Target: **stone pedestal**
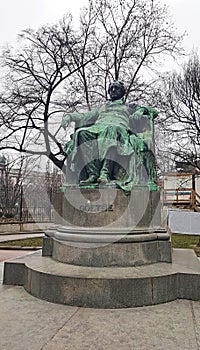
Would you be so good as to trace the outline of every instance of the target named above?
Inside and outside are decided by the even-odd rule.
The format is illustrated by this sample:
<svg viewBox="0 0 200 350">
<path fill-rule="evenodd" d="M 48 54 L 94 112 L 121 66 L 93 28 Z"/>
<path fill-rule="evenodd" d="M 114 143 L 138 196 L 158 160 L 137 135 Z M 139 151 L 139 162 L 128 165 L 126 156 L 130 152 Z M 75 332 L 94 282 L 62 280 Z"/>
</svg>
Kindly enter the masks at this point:
<svg viewBox="0 0 200 350">
<path fill-rule="evenodd" d="M 136 227 L 143 227 L 147 228 L 152 227 L 161 227 L 161 221 L 160 193 L 158 191 L 136 190 L 131 191 L 129 195 L 126 195 L 123 190 L 110 188 L 90 189 L 78 189 L 68 189 L 63 193 L 58 193 L 56 198 L 55 209 L 55 224 L 73 227 L 96 227 L 104 229 L 109 228 L 113 229 L 118 228 L 124 229 L 125 228 L 132 229 Z"/>
<path fill-rule="evenodd" d="M 171 244 L 168 233 L 161 226 L 160 192 L 156 191 L 144 191 L 134 190 L 127 196 L 122 190 L 116 189 L 102 189 L 69 189 L 64 193 L 57 194 L 55 209 L 55 226 L 45 232 L 48 238 L 44 241 L 43 252 L 43 256 L 51 256 L 54 260 L 69 264 L 84 266 L 106 267 L 111 266 L 138 266 L 160 262 L 171 262 Z"/>
</svg>

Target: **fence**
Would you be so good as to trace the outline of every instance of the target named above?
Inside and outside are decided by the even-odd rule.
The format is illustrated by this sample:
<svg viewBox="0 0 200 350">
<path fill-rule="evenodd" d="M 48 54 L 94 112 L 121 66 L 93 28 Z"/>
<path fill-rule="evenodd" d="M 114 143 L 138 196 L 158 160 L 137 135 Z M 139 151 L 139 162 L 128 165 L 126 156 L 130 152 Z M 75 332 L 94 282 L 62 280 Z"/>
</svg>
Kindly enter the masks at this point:
<svg viewBox="0 0 200 350">
<path fill-rule="evenodd" d="M 2 212 L 0 216 L 2 218 L 10 219 L 14 219 L 18 221 L 28 222 L 37 221 L 53 221 L 54 217 L 53 214 L 54 210 L 52 205 L 51 208 L 43 207 L 30 207 L 20 208 L 20 209 L 15 207 L 10 208 L 6 208 L 6 211 Z"/>
<path fill-rule="evenodd" d="M 200 197 L 199 195 L 194 189 L 190 188 L 187 188 L 183 189 L 164 189 L 162 194 L 163 196 L 163 204 L 168 205 L 166 204 L 179 205 L 183 205 L 195 210 L 196 211 L 200 211 Z"/>
<path fill-rule="evenodd" d="M 47 192 L 36 191 L 29 193 L 21 191 L 20 195 L 14 206 L 1 205 L 0 212 L 0 216 L 4 218 L 12 218 L 17 221 L 25 222 L 42 221 L 53 221 L 54 217 L 53 216 L 54 209 L 55 196 L 58 191 L 54 192 L 53 191 Z"/>
</svg>

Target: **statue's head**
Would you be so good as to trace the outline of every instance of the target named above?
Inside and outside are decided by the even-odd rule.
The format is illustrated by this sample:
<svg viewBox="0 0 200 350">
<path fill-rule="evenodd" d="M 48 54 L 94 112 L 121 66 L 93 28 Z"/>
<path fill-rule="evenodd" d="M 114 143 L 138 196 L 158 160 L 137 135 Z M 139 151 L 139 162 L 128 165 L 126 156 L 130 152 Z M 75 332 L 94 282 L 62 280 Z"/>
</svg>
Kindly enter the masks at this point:
<svg viewBox="0 0 200 350">
<path fill-rule="evenodd" d="M 123 83 L 118 81 L 115 81 L 109 84 L 108 92 L 112 101 L 114 101 L 120 99 L 124 96 L 125 92 L 125 88 Z"/>
</svg>

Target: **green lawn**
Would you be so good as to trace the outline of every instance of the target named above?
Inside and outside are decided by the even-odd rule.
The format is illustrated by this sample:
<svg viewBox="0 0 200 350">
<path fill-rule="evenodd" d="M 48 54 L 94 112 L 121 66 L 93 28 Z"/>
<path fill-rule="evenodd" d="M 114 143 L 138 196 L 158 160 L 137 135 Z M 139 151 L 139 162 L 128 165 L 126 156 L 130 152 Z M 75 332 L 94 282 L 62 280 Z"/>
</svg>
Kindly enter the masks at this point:
<svg viewBox="0 0 200 350">
<path fill-rule="evenodd" d="M 200 247 L 197 246 L 198 242 L 199 242 L 200 236 L 188 235 L 177 234 L 173 234 L 172 237 L 172 247 L 177 248 L 185 248 L 194 249 L 197 255 L 200 256 Z M 42 238 L 27 238 L 29 239 L 10 241 L 0 243 L 0 246 L 9 246 L 28 247 L 42 247 Z"/>
<path fill-rule="evenodd" d="M 200 247 L 197 246 L 198 242 L 199 242 L 200 236 L 192 235 L 174 234 L 173 233 L 171 238 L 172 240 L 172 247 L 177 248 L 185 248 L 194 249 L 197 255 L 200 256 Z"/>
<path fill-rule="evenodd" d="M 2 242 L 1 241 L 0 246 L 10 246 L 27 247 L 42 247 L 42 238 L 29 238 L 27 239 L 11 241 Z"/>
<path fill-rule="evenodd" d="M 190 235 L 176 234 L 172 234 L 172 246 L 175 248 L 191 248 L 192 245 L 197 245 L 198 242 L 200 237 L 195 235 Z"/>
</svg>

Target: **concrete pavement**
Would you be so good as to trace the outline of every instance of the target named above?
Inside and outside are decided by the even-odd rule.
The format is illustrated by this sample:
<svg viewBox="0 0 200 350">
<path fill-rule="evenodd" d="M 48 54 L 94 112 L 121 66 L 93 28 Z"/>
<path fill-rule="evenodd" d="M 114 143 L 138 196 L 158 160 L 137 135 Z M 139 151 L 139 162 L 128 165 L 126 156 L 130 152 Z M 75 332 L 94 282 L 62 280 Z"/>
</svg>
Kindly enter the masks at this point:
<svg viewBox="0 0 200 350">
<path fill-rule="evenodd" d="M 0 233 L 0 242 L 10 241 L 15 240 L 31 238 L 44 237 L 45 234 L 43 232 L 39 232 L 35 231 L 37 232 L 28 232 L 14 233 L 16 234 L 10 233 Z"/>
<path fill-rule="evenodd" d="M 200 302 L 195 302 L 183 300 L 179 300 L 164 304 L 153 306 L 125 309 L 106 310 L 102 309 L 91 309 L 54 304 L 38 299 L 30 295 L 21 287 L 8 286 L 2 285 L 2 279 L 3 263 L 0 264 L 0 349 L 5 350 L 92 350 L 130 350 L 200 350 Z"/>
<path fill-rule="evenodd" d="M 31 249 L 26 248 L 20 249 L 15 249 L 15 247 L 10 247 L 10 249 L 5 249 L 4 247 L 0 247 L 0 262 L 10 259 L 14 259 L 20 256 L 28 254 L 31 252 Z M 40 232 L 41 233 L 35 232 L 32 233 L 28 232 L 24 232 L 15 234 L 8 233 L 4 234 L 0 234 L 0 243 L 10 241 L 24 239 L 31 238 L 44 237 L 44 233 Z"/>
<path fill-rule="evenodd" d="M 32 251 L 28 250 L 20 249 L 21 250 L 13 249 L 0 249 L 0 262 L 2 262 L 9 259 L 14 259 L 21 256 L 29 254 Z"/>
</svg>

